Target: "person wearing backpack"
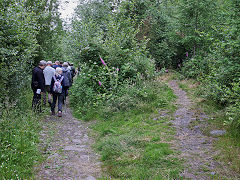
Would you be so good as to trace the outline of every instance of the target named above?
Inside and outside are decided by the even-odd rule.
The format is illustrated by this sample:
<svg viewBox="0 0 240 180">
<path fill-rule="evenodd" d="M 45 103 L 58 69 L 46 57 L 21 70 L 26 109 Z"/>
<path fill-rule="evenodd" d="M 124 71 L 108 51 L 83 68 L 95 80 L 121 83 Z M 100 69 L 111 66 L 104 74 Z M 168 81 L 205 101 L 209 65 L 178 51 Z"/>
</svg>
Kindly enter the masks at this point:
<svg viewBox="0 0 240 180">
<path fill-rule="evenodd" d="M 65 91 L 65 79 L 63 75 L 61 74 L 63 73 L 62 68 L 58 67 L 57 66 L 55 73 L 55 74 L 52 78 L 50 89 L 50 91 L 53 97 L 53 101 L 51 105 L 51 109 L 52 115 L 55 115 L 55 106 L 58 99 L 58 116 L 61 117 L 62 115 L 62 108 L 63 102 Z"/>
<path fill-rule="evenodd" d="M 63 74 L 65 81 L 65 88 L 64 86 L 65 90 L 64 99 L 65 101 L 68 94 L 68 90 L 70 86 L 71 88 L 72 82 L 72 78 L 71 73 L 68 67 L 68 63 L 66 62 L 64 62 L 62 66 Z"/>
</svg>

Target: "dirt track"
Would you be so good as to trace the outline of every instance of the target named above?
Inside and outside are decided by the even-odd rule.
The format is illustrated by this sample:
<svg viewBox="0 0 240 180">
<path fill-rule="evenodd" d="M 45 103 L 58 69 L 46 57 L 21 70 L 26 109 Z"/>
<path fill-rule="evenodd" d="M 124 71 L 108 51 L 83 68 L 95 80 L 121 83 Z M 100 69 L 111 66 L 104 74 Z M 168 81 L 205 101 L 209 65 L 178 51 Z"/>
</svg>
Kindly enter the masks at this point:
<svg viewBox="0 0 240 180">
<path fill-rule="evenodd" d="M 175 94 L 178 98 L 176 104 L 178 107 L 174 115 L 174 120 L 172 121 L 174 125 L 177 130 L 175 145 L 176 150 L 181 151 L 181 158 L 185 161 L 184 165 L 185 167 L 184 171 L 181 175 L 185 178 L 189 179 L 200 180 L 214 179 L 214 176 L 220 179 L 224 178 L 218 173 L 222 173 L 220 168 L 225 168 L 219 163 L 214 158 L 220 153 L 213 148 L 213 143 L 216 138 L 204 135 L 201 130 L 202 126 L 207 126 L 207 122 L 208 118 L 204 113 L 198 110 L 194 109 L 194 105 L 192 101 L 188 97 L 185 91 L 179 88 L 177 81 L 169 81 L 169 85 L 173 90 Z"/>
<path fill-rule="evenodd" d="M 101 164 L 98 160 L 98 155 L 92 150 L 91 145 L 93 144 L 93 140 L 88 136 L 89 131 L 88 126 L 91 125 L 86 123 L 78 120 L 73 117 L 71 112 L 69 108 L 63 111 L 63 116 L 60 118 L 56 116 L 49 116 L 43 121 L 44 126 L 41 135 L 43 151 L 49 155 L 48 159 L 38 168 L 40 169 L 37 175 L 36 174 L 36 179 L 63 180 L 77 179 L 86 180 L 95 180 L 100 176 L 101 172 Z"/>
</svg>

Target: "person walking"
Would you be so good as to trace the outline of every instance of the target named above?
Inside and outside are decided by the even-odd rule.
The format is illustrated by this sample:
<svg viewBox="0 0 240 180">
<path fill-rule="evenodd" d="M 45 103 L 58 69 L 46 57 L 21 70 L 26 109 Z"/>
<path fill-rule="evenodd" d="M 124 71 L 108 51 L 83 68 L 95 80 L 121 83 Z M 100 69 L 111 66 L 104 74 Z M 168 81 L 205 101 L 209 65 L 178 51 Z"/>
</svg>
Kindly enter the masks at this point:
<svg viewBox="0 0 240 180">
<path fill-rule="evenodd" d="M 76 73 L 76 71 L 74 65 L 71 63 L 69 63 L 70 71 L 71 72 L 72 82 L 70 83 L 73 83 L 73 78 L 75 77 Z"/>
<path fill-rule="evenodd" d="M 71 87 L 72 83 L 72 78 L 71 73 L 68 67 L 68 63 L 66 62 L 64 62 L 63 64 L 62 71 L 63 69 L 63 74 L 65 81 L 65 85 L 64 89 L 65 87 L 64 101 L 65 101 L 68 94 L 69 87 Z"/>
<path fill-rule="evenodd" d="M 58 67 L 62 67 L 60 63 L 60 61 L 55 61 L 55 63 L 52 67 L 55 69 Z"/>
<path fill-rule="evenodd" d="M 52 104 L 51 97 L 52 97 L 50 91 L 50 87 L 52 79 L 52 78 L 55 74 L 55 70 L 56 69 L 52 68 L 52 63 L 53 62 L 49 61 L 48 60 L 47 65 L 43 71 L 45 80 L 45 92 L 43 96 L 43 102 L 45 106 L 46 104 L 46 97 L 48 92 L 48 102 L 51 108 L 51 102 Z"/>
<path fill-rule="evenodd" d="M 33 69 L 32 74 L 32 78 L 31 87 L 33 91 L 33 94 L 32 107 L 34 111 L 40 113 L 42 111 L 41 108 L 41 94 L 43 94 L 45 90 L 45 80 L 44 76 L 43 71 L 46 66 L 46 61 L 43 60 L 39 62 L 38 66 Z"/>
<path fill-rule="evenodd" d="M 62 115 L 62 108 L 63 102 L 65 91 L 65 80 L 63 75 L 62 74 L 63 71 L 62 68 L 57 67 L 55 73 L 55 74 L 52 78 L 50 89 L 50 91 L 53 97 L 53 101 L 51 105 L 51 109 L 52 115 L 55 115 L 55 106 L 58 99 L 58 116 L 61 117 Z"/>
</svg>

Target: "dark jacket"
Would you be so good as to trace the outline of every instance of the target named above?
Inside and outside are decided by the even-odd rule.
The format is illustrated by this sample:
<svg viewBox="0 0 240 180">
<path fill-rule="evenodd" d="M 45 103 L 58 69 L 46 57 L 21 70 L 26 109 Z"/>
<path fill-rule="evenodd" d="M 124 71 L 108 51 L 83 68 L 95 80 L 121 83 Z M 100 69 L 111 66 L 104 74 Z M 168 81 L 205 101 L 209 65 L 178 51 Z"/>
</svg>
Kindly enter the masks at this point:
<svg viewBox="0 0 240 180">
<path fill-rule="evenodd" d="M 52 94 L 56 94 L 58 93 L 54 93 L 53 90 L 54 83 L 55 81 L 53 77 L 51 82 L 50 89 L 50 93 Z M 61 84 L 63 88 L 62 89 L 62 93 L 60 94 L 65 94 L 65 80 L 63 77 L 63 81 L 62 79 Z M 56 76 L 55 74 L 56 79 L 59 80 L 60 80 L 63 75 Z"/>
<path fill-rule="evenodd" d="M 38 89 L 41 89 L 42 92 L 46 91 L 45 90 L 45 80 L 44 76 L 43 71 L 40 67 L 35 67 L 32 72 L 32 81 L 31 86 L 34 91 Z"/>
<path fill-rule="evenodd" d="M 63 66 L 59 65 L 54 65 L 52 66 L 55 70 L 58 66 L 59 67 L 61 68 Z"/>
<path fill-rule="evenodd" d="M 71 66 L 71 71 L 70 69 L 72 78 L 73 80 L 73 78 L 76 74 L 75 67 L 73 66 Z"/>
<path fill-rule="evenodd" d="M 62 67 L 64 79 L 65 79 L 65 85 L 66 87 L 70 87 L 72 84 L 72 78 L 70 70 L 66 67 Z"/>
</svg>

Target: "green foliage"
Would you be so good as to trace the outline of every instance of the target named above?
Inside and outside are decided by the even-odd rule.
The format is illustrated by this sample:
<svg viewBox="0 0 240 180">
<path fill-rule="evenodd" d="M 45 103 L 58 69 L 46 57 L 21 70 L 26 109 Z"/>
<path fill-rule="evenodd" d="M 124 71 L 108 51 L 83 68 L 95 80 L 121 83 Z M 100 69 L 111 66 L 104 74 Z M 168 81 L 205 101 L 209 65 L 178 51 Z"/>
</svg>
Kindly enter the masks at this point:
<svg viewBox="0 0 240 180">
<path fill-rule="evenodd" d="M 195 56 L 194 58 L 188 59 L 183 63 L 183 68 L 181 69 L 183 74 L 187 77 L 190 78 L 200 77 L 204 75 L 204 74 L 208 74 L 209 70 L 209 63 L 207 58 L 203 58 L 202 56 Z"/>
<path fill-rule="evenodd" d="M 171 117 L 160 117 L 156 120 L 154 117 L 158 114 L 157 110 L 162 109 L 162 110 L 166 109 L 170 110 L 175 108 L 171 104 L 175 98 L 175 97 L 171 89 L 157 81 L 153 82 L 144 83 L 141 91 L 138 92 L 134 99 L 139 99 L 139 103 L 135 105 L 136 106 L 126 110 L 121 110 L 108 118 L 109 119 L 100 120 L 92 127 L 98 134 L 96 147 L 100 154 L 106 170 L 108 174 L 112 178 L 135 179 L 164 179 L 168 178 L 175 179 L 180 178 L 179 173 L 181 169 L 181 166 L 178 159 L 173 158 L 173 156 L 176 152 L 171 149 L 169 144 L 171 135 L 173 133 L 173 129 L 168 124 Z M 155 105 L 160 103 L 159 108 Z"/>
<path fill-rule="evenodd" d="M 72 24 L 73 32 L 69 37 L 67 42 L 69 49 L 74 46 L 75 48 L 73 52 L 72 60 L 81 67 L 81 73 L 76 82 L 72 88 L 72 103 L 78 113 L 87 115 L 87 112 L 96 111 L 102 106 L 111 107 L 105 114 L 108 115 L 112 111 L 116 111 L 120 109 L 127 109 L 133 106 L 135 102 L 131 102 L 131 93 L 126 89 L 143 80 L 152 78 L 154 74 L 154 61 L 148 57 L 148 53 L 145 40 L 139 42 L 136 38 L 138 31 L 133 25 L 133 20 L 120 12 L 112 12 L 108 5 L 104 6 L 104 2 L 100 3 L 92 2 L 85 4 L 80 4 L 79 9 L 85 8 L 86 14 L 82 12 L 77 13 L 78 17 L 81 17 L 81 21 L 75 19 Z M 130 93 L 129 97 L 121 97 L 125 93 Z M 100 10 L 107 11 L 105 14 L 101 14 Z M 78 33 L 79 29 L 82 33 Z M 100 62 L 102 58 L 104 62 Z M 96 22 L 96 15 L 98 20 Z"/>
<path fill-rule="evenodd" d="M 41 1 L 22 1 L 20 2 L 13 0 L 7 2 L 1 1 L 0 6 L 0 11 L 1 15 L 0 22 L 1 25 L 0 30 L 1 39 L 0 40 L 0 86 L 0 103 L 3 103 L 7 97 L 11 101 L 17 101 L 16 94 L 21 94 L 22 89 L 29 87 L 29 80 L 28 76 L 31 72 L 32 66 L 37 64 L 42 59 L 52 58 L 53 57 L 46 54 L 50 54 L 56 56 L 55 50 L 60 39 L 57 34 L 61 29 L 61 22 L 58 22 L 58 26 L 51 12 L 56 11 L 57 7 L 53 8 L 56 2 L 53 0 L 48 3 Z M 41 41 L 38 37 L 44 38 Z M 44 54 L 41 50 L 45 49 Z"/>
<path fill-rule="evenodd" d="M 36 115 L 31 112 L 31 97 L 28 92 L 24 97 L 21 98 L 21 103 L 25 105 L 20 109 L 15 107 L 11 107 L 11 104 L 8 104 L 8 108 L 1 112 L 0 129 L 0 179 L 24 179 L 29 178 L 33 176 L 33 167 L 39 159 L 40 159 L 41 155 L 38 149 L 39 137 L 39 131 L 40 129 L 39 120 Z"/>
<path fill-rule="evenodd" d="M 3 103 L 3 101 L 6 96 L 12 100 L 15 95 L 20 93 L 20 90 L 25 86 L 28 79 L 26 77 L 29 71 L 31 63 L 31 59 L 34 55 L 37 45 L 35 37 L 36 33 L 36 20 L 32 13 L 29 13 L 24 10 L 23 4 L 16 5 L 14 2 L 9 2 L 9 4 L 1 4 L 1 15 L 2 13 L 0 24 L 1 22 L 0 34 L 1 32 L 0 59 L 0 95 L 0 103 Z"/>
<path fill-rule="evenodd" d="M 198 36 L 204 41 L 202 50 L 204 50 L 205 54 L 199 53 L 199 55 L 191 58 L 184 62 L 184 66 L 181 71 L 188 77 L 192 78 L 196 78 L 203 82 L 205 90 L 204 91 L 204 96 L 215 101 L 226 107 L 228 119 L 224 122 L 234 127 L 238 130 L 240 126 L 239 120 L 238 103 L 239 99 L 237 85 L 239 81 L 240 74 L 239 57 L 240 52 L 239 49 L 239 43 L 240 41 L 239 36 L 236 32 L 239 27 L 239 16 L 236 15 L 239 14 L 239 1 L 235 1 L 229 2 L 224 1 L 222 2 L 227 8 L 229 13 L 226 13 L 226 9 L 222 9 L 222 4 L 218 4 L 217 9 L 220 11 L 217 11 L 213 14 L 215 17 L 211 23 L 212 24 L 211 28 L 207 31 L 197 32 Z M 203 19 L 203 25 L 208 24 Z M 214 19 L 217 17 L 218 20 Z"/>
<path fill-rule="evenodd" d="M 24 179 L 32 177 L 33 167 L 39 159 L 40 155 L 37 148 L 39 129 L 40 127 L 36 117 L 31 111 L 31 99 L 32 94 L 29 92 L 30 88 L 30 76 L 33 65 L 37 65 L 40 60 L 56 57 L 60 57 L 59 48 L 59 43 L 61 39 L 62 31 L 61 21 L 60 21 L 57 10 L 57 0 L 46 1 L 38 0 L 26 0 L 24 1 L 12 0 L 0 2 L 0 77 L 0 179 Z"/>
</svg>

